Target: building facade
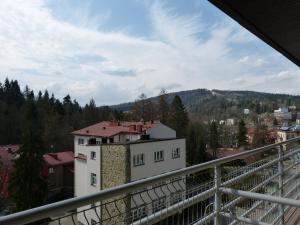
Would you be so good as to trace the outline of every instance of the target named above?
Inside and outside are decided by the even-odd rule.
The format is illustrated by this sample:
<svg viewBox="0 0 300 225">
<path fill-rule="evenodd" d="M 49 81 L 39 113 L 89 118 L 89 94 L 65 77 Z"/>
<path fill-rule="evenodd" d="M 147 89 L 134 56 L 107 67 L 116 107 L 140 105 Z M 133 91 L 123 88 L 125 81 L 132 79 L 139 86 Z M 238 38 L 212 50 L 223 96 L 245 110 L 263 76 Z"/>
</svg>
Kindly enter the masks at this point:
<svg viewBox="0 0 300 225">
<path fill-rule="evenodd" d="M 48 186 L 48 194 L 47 198 L 48 202 L 54 202 L 65 199 L 70 198 L 74 196 L 74 155 L 73 151 L 65 151 L 61 152 L 44 154 L 43 157 L 44 162 L 43 165 L 43 174 L 47 180 Z"/>
<path fill-rule="evenodd" d="M 81 196 L 119 185 L 183 168 L 186 166 L 185 151 L 185 139 L 177 139 L 175 131 L 161 123 L 153 122 L 139 122 L 135 123 L 127 122 L 104 122 L 73 132 L 74 136 L 75 156 L 75 196 Z M 135 196 L 134 193 L 127 200 L 127 204 L 131 204 L 132 211 L 130 216 L 132 220 L 137 219 L 154 212 L 169 205 L 175 200 L 159 199 L 159 190 L 155 195 L 150 193 L 147 193 L 157 198 L 158 204 L 152 206 L 146 205 L 144 200 L 141 200 L 141 195 Z M 92 212 L 86 212 L 86 216 L 90 224 L 99 222 L 96 213 Z M 97 213 L 104 219 L 106 211 L 101 209 L 101 207 L 96 207 Z M 85 217 L 79 213 L 78 219 L 82 224 L 87 224 Z M 78 209 L 78 212 L 89 208 L 92 206 L 88 206 Z M 96 206 L 101 203 L 95 203 Z M 149 198 L 145 196 L 143 199 Z M 122 208 L 122 205 L 117 206 Z"/>
</svg>

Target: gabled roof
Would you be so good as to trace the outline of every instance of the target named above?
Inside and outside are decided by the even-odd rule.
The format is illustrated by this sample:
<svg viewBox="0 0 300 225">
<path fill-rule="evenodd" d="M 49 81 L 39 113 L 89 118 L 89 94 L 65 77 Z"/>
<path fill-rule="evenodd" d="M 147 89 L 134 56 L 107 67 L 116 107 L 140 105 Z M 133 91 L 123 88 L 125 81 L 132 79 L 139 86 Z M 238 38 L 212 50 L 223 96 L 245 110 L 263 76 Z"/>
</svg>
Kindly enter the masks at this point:
<svg viewBox="0 0 300 225">
<path fill-rule="evenodd" d="M 125 122 L 127 121 L 118 122 L 105 121 L 98 123 L 79 130 L 72 132 L 73 135 L 93 136 L 98 137 L 112 137 L 116 135 L 121 133 L 136 134 L 141 134 L 145 133 L 148 129 L 152 128 L 158 125 L 160 122 L 156 121 L 142 122 Z"/>
<path fill-rule="evenodd" d="M 71 151 L 63 151 L 65 152 L 50 153 L 43 155 L 44 160 L 46 164 L 50 166 L 54 166 L 70 164 L 74 162 L 74 153 Z"/>
</svg>

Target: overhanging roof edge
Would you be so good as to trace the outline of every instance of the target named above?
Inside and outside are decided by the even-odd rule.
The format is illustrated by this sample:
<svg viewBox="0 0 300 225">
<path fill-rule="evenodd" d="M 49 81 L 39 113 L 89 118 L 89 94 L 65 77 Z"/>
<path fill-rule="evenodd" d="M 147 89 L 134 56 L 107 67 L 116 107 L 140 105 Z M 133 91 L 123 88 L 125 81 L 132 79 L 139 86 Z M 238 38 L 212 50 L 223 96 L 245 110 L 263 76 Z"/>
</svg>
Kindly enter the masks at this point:
<svg viewBox="0 0 300 225">
<path fill-rule="evenodd" d="M 275 41 L 262 30 L 260 29 L 254 24 L 242 15 L 230 2 L 223 0 L 207 0 L 210 2 L 237 22 L 256 36 L 262 40 L 270 46 L 275 49 L 294 63 L 299 67 L 300 67 L 300 60 L 288 51 L 282 46 Z"/>
</svg>

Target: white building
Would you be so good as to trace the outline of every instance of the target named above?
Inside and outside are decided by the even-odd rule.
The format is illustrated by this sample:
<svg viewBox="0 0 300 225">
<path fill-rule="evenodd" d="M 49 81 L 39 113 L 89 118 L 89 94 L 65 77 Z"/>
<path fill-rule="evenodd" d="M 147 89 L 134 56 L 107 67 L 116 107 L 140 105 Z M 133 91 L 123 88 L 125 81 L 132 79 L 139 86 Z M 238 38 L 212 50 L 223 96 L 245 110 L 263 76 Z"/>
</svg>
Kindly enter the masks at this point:
<svg viewBox="0 0 300 225">
<path fill-rule="evenodd" d="M 244 110 L 244 114 L 247 115 L 250 113 L 250 110 L 246 108 Z"/>
<path fill-rule="evenodd" d="M 186 160 L 185 139 L 176 139 L 176 132 L 172 129 L 159 122 L 109 122 L 105 121 L 74 132 L 75 166 L 75 196 L 81 196 L 97 192 L 101 190 L 129 182 L 157 175 L 186 167 Z M 136 197 L 133 195 L 130 201 L 132 208 L 132 216 L 138 218 L 144 215 L 153 213 L 153 211 L 163 208 L 175 201 L 174 199 L 166 199 L 162 194 L 162 198 L 152 202 L 153 206 L 145 205 L 140 196 Z M 96 213 L 87 211 L 86 215 L 90 224 L 99 222 Z M 78 219 L 82 224 L 87 224 L 83 214 L 78 213 Z M 169 194 L 177 199 L 183 196 L 179 196 L 174 193 Z M 101 214 L 101 208 L 97 207 L 98 213 Z M 79 208 L 78 211 L 86 208 Z M 96 206 L 101 203 L 95 203 Z M 86 209 L 91 208 L 88 205 Z M 181 186 L 185 186 L 182 182 Z"/>
<path fill-rule="evenodd" d="M 235 120 L 232 118 L 230 118 L 226 120 L 226 125 L 231 126 L 233 126 L 235 124 Z"/>
<path fill-rule="evenodd" d="M 291 112 L 289 112 L 288 108 L 283 107 L 281 108 L 277 109 L 279 110 L 274 110 L 274 115 L 277 119 L 288 120 L 292 119 L 292 115 Z"/>
</svg>

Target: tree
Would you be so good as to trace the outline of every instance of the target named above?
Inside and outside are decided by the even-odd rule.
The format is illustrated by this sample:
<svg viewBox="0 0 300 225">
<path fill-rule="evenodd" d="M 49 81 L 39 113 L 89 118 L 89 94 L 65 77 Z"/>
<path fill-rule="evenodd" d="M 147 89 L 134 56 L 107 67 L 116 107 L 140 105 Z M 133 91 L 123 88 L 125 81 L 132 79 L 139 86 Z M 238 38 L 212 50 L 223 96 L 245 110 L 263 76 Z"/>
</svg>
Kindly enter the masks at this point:
<svg viewBox="0 0 300 225">
<path fill-rule="evenodd" d="M 215 121 L 212 121 L 210 125 L 209 139 L 210 147 L 211 148 L 213 149 L 213 157 L 216 158 L 217 154 L 216 156 L 216 151 L 219 146 L 219 141 L 218 143 L 219 136 L 217 124 Z"/>
<path fill-rule="evenodd" d="M 255 147 L 259 147 L 268 144 L 268 129 L 266 125 L 259 122 L 256 126 L 253 138 L 253 146 Z"/>
<path fill-rule="evenodd" d="M 161 122 L 165 124 L 168 124 L 169 116 L 170 112 L 170 108 L 169 105 L 166 100 L 166 91 L 163 89 L 160 93 L 159 97 L 158 108 L 158 115 Z"/>
<path fill-rule="evenodd" d="M 20 148 L 18 158 L 14 162 L 14 168 L 10 180 L 9 189 L 17 211 L 21 211 L 39 206 L 43 204 L 46 196 L 47 183 L 42 174 L 42 168 L 44 148 L 41 135 L 42 131 L 38 113 L 34 99 L 33 92 L 27 90 L 26 95 L 26 101 L 24 109 L 24 114 L 25 118 L 22 133 L 22 145 Z"/>
<path fill-rule="evenodd" d="M 277 118 L 275 117 L 273 121 L 273 125 L 276 126 L 280 125 L 279 124 Z"/>
<path fill-rule="evenodd" d="M 177 134 L 177 137 L 182 138 L 186 136 L 187 129 L 189 121 L 187 112 L 182 102 L 180 97 L 177 95 L 176 94 L 171 104 L 169 124 L 175 130 Z"/>
<path fill-rule="evenodd" d="M 243 146 L 247 144 L 248 143 L 247 138 L 247 129 L 245 123 L 243 119 L 241 119 L 238 125 L 238 131 L 237 138 L 238 146 Z"/>
<path fill-rule="evenodd" d="M 203 124 L 196 122 L 191 122 L 188 127 L 187 138 L 187 164 L 189 165 L 193 165 L 204 162 L 206 159 L 206 138 L 207 140 L 206 133 L 207 133 L 205 128 Z"/>
</svg>

